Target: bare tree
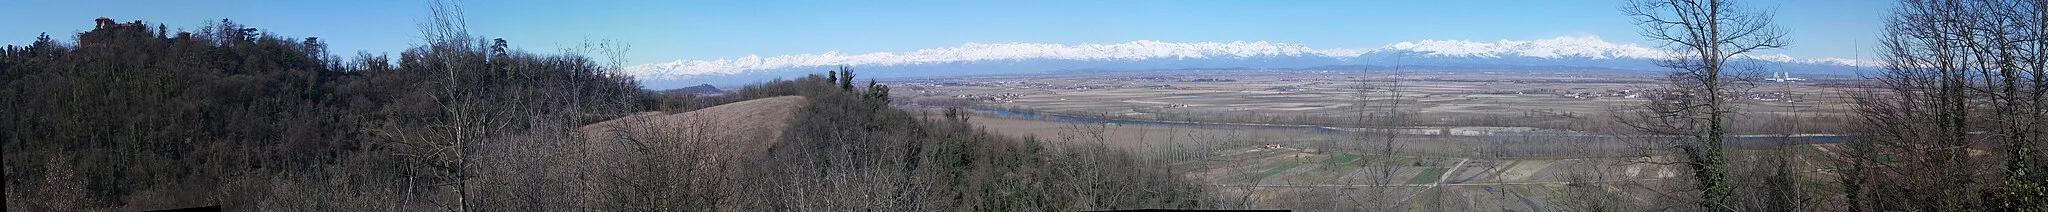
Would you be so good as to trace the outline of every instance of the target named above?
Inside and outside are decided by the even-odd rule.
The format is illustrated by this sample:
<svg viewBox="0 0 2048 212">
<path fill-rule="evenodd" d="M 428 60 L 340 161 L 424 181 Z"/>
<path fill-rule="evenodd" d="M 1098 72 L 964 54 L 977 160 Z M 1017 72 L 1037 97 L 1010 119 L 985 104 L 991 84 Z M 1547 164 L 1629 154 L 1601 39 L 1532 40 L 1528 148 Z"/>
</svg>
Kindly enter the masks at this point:
<svg viewBox="0 0 2048 212">
<path fill-rule="evenodd" d="M 2042 8 L 2048 1 L 2028 0 L 1979 0 L 1971 1 L 1903 1 L 1887 24 L 1882 42 L 1885 66 L 1871 87 L 1855 97 L 1858 112 L 1866 123 L 1862 133 L 1867 139 L 1852 140 L 1844 183 L 1855 189 L 1848 192 L 1850 210 L 2046 210 L 2039 149 L 2042 136 L 2042 46 L 2045 42 Z M 1991 148 L 2003 148 L 2004 168 L 1994 168 Z M 1989 179 L 1989 174 L 2004 171 L 2004 179 Z M 2004 181 L 1998 187 L 1982 181 Z"/>
<path fill-rule="evenodd" d="M 1686 156 L 1702 198 L 1700 205 L 1709 211 L 1730 211 L 1733 190 L 1727 178 L 1727 162 L 1723 155 L 1726 116 L 1732 111 L 1726 100 L 1739 90 L 1729 88 L 1743 81 L 1740 77 L 1729 75 L 1730 62 L 1752 52 L 1783 47 L 1789 44 L 1784 32 L 1772 23 L 1773 12 L 1747 9 L 1725 0 L 1641 0 L 1630 2 L 1621 8 L 1641 29 L 1641 34 L 1674 50 L 1672 59 L 1662 61 L 1657 65 L 1675 70 L 1667 92 L 1647 104 L 1641 114 L 1646 120 L 1629 122 L 1631 126 L 1650 133 L 1677 137 L 1674 147 Z"/>
<path fill-rule="evenodd" d="M 1347 192 L 1346 198 L 1353 207 L 1371 210 L 1394 210 L 1401 206 L 1402 201 L 1411 196 L 1400 196 L 1396 184 L 1403 183 L 1395 179 L 1402 165 L 1398 163 L 1400 150 L 1406 147 L 1397 141 L 1409 121 L 1402 110 L 1403 90 L 1401 69 L 1398 65 L 1385 75 L 1387 84 L 1380 86 L 1373 85 L 1372 78 L 1363 73 L 1359 77 L 1355 95 L 1359 102 L 1354 115 L 1352 124 L 1363 130 L 1349 134 L 1354 141 L 1348 149 L 1364 152 L 1358 163 L 1361 168 L 1354 173 L 1347 173 L 1339 178 L 1342 184 L 1348 186 L 1366 186 L 1363 192 Z M 1375 104 L 1374 92 L 1385 90 L 1385 104 Z M 1385 111 L 1373 111 L 1375 105 L 1382 107 Z"/>
<path fill-rule="evenodd" d="M 429 18 L 418 25 L 420 36 L 427 44 L 407 52 L 406 58 L 432 71 L 437 79 L 431 81 L 430 96 L 440 109 L 431 120 L 429 126 L 417 127 L 395 122 L 379 128 L 366 130 L 393 140 L 400 150 L 395 156 L 409 159 L 416 164 L 416 171 L 407 177 L 409 182 L 428 181 L 426 185 L 411 184 L 407 187 L 435 190 L 447 188 L 452 199 L 444 202 L 438 198 L 440 192 L 415 194 L 447 210 L 456 211 L 468 211 L 472 202 L 472 187 L 469 183 L 474 176 L 471 155 L 473 149 L 495 132 L 501 132 L 512 124 L 505 117 L 513 117 L 505 110 L 495 110 L 488 105 L 486 79 L 475 79 L 471 73 L 484 71 L 486 65 L 483 45 L 467 31 L 465 17 L 459 4 L 448 1 L 432 1 L 429 5 Z M 411 176 L 423 177 L 427 179 L 417 179 Z"/>
</svg>

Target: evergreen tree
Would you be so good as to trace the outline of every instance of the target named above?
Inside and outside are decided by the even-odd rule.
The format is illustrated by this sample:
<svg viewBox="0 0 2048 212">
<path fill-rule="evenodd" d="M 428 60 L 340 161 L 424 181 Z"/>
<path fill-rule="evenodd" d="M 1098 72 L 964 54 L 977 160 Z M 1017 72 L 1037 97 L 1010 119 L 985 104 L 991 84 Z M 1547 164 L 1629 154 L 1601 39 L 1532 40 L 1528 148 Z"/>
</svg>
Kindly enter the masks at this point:
<svg viewBox="0 0 2048 212">
<path fill-rule="evenodd" d="M 839 84 L 842 89 L 848 91 L 853 91 L 853 86 L 854 76 L 855 76 L 852 72 L 852 67 L 843 65 L 839 69 L 840 77 Z"/>
<path fill-rule="evenodd" d="M 503 57 L 507 55 L 507 41 L 502 38 L 494 38 L 493 43 L 490 48 L 491 55 L 494 59 L 496 58 Z"/>
<path fill-rule="evenodd" d="M 885 85 L 878 84 L 874 79 L 870 79 L 867 92 L 864 94 L 864 98 L 877 103 L 879 105 L 886 105 L 890 102 L 889 95 L 889 88 Z"/>
</svg>

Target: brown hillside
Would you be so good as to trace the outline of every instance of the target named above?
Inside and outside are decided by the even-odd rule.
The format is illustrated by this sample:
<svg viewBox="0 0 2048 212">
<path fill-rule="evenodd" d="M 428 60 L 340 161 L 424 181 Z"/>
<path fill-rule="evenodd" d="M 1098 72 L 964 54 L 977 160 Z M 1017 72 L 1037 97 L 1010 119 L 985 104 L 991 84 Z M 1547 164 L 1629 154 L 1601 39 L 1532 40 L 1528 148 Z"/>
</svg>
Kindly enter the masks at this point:
<svg viewBox="0 0 2048 212">
<path fill-rule="evenodd" d="M 746 191 L 736 183 L 745 178 L 736 174 L 745 164 L 740 162 L 751 155 L 759 155 L 778 142 L 797 112 L 807 100 L 799 96 L 783 96 L 738 102 L 675 114 L 648 112 L 584 126 L 578 130 L 588 150 L 578 172 L 591 174 L 589 179 L 600 181 L 592 189 L 611 192 L 597 193 L 582 201 L 623 201 L 617 204 L 647 206 L 641 210 L 661 211 L 678 208 L 719 207 L 713 210 L 737 210 L 737 208 L 725 208 L 746 199 L 716 199 L 720 195 Z M 708 201 L 724 206 L 698 205 L 666 205 L 670 203 Z"/>
<path fill-rule="evenodd" d="M 782 96 L 738 102 L 675 114 L 663 114 L 656 112 L 643 113 L 584 126 L 580 130 L 597 151 L 631 151 L 636 147 L 644 147 L 654 150 L 682 151 L 713 154 L 718 157 L 707 158 L 716 161 L 723 161 L 738 156 L 760 152 L 777 142 L 796 112 L 806 101 L 802 96 Z"/>
</svg>

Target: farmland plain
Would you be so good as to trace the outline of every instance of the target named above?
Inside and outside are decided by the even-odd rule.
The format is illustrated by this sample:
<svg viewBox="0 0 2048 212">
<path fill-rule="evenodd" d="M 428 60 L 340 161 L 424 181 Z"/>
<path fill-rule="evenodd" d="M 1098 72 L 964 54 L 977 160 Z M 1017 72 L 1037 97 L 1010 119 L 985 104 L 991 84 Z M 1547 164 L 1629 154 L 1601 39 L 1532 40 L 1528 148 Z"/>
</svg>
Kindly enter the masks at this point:
<svg viewBox="0 0 2048 212">
<path fill-rule="evenodd" d="M 1589 74 L 1556 72 L 1426 71 L 1384 72 L 1289 70 L 1206 70 L 1166 72 L 1148 71 L 904 79 L 890 81 L 909 107 L 938 115 L 943 107 L 975 108 L 972 122 L 996 132 L 1059 143 L 1080 142 L 1100 143 L 1137 152 L 1147 159 L 1171 161 L 1176 171 L 1218 187 L 1214 194 L 1246 208 L 1280 208 L 1332 211 L 1442 209 L 1529 211 L 1552 210 L 1593 201 L 1647 207 L 1675 201 L 1663 192 L 1682 189 L 1686 169 L 1664 152 L 1656 151 L 1656 138 L 1633 134 L 1633 129 L 1616 122 L 1632 114 L 1631 108 L 1656 98 L 1663 85 L 1657 74 Z M 1835 122 L 1852 112 L 1846 95 L 1856 90 L 1843 82 L 1823 78 L 1805 82 L 1758 82 L 1748 86 L 1736 101 L 1743 111 L 1733 118 L 1736 133 L 1760 138 L 1734 153 L 1737 161 L 1764 161 L 1772 155 L 1791 155 L 1790 163 L 1814 187 L 1827 187 L 1824 155 L 1831 144 L 1805 136 L 1841 133 L 1840 126 L 1801 125 L 1805 122 Z"/>
</svg>

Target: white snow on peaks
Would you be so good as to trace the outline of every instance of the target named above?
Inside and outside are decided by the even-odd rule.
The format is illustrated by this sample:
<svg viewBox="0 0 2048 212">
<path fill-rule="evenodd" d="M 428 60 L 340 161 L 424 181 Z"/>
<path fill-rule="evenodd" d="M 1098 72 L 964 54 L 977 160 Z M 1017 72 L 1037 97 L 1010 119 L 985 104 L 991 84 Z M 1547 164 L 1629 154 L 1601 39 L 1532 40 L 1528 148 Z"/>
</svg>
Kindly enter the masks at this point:
<svg viewBox="0 0 2048 212">
<path fill-rule="evenodd" d="M 992 44 L 970 43 L 955 47 L 925 49 L 907 52 L 880 52 L 860 54 L 844 54 L 833 52 L 765 57 L 754 55 L 736 58 L 709 60 L 679 60 L 670 62 L 638 65 L 625 68 L 625 73 L 644 79 L 666 79 L 702 75 L 727 75 L 793 68 L 845 65 L 860 66 L 887 66 L 965 62 L 1035 60 L 1120 61 L 1158 59 L 1192 59 L 1291 56 L 1312 56 L 1345 59 L 1373 53 L 1398 52 L 1420 53 L 1428 56 L 1497 58 L 1511 56 L 1546 58 L 1581 57 L 1596 59 L 1661 59 L 1671 54 L 1662 50 L 1631 44 L 1609 43 L 1596 36 L 1567 36 L 1546 39 L 1522 41 L 1504 40 L 1488 43 L 1459 40 L 1428 40 L 1390 44 L 1374 49 L 1318 49 L 1299 44 L 1237 41 L 1225 43 L 1213 42 L 1179 43 L 1144 40 L 1110 44 L 1083 44 L 1075 45 L 1032 43 L 1006 43 Z M 1876 63 L 1841 58 L 1795 58 L 1781 54 L 1749 56 L 1756 59 L 1781 62 L 1818 63 L 1845 65 L 1868 65 Z"/>
<path fill-rule="evenodd" d="M 1020 43 L 987 44 L 971 43 L 956 47 L 918 50 L 904 53 L 882 52 L 853 55 L 846 55 L 835 52 L 764 57 L 753 55 L 732 59 L 702 60 L 684 60 L 627 67 L 625 73 L 643 78 L 667 78 L 683 76 L 715 74 L 737 74 L 752 71 L 818 66 L 850 65 L 857 66 L 879 66 L 984 61 L 1042 59 L 1077 60 L 1131 60 L 1173 58 L 1247 57 L 1316 55 L 1338 57 L 1352 57 L 1361 52 L 1353 50 L 1316 50 L 1302 45 L 1281 43 L 1239 41 L 1227 43 L 1208 42 L 1190 43 L 1175 43 L 1145 40 L 1124 43 L 1067 45 L 1059 44 Z"/>
<path fill-rule="evenodd" d="M 1378 51 L 1403 51 L 1424 52 L 1431 56 L 1476 57 L 1485 57 L 1494 58 L 1513 55 L 1546 58 L 1575 57 L 1586 57 L 1596 59 L 1631 58 L 1665 58 L 1668 54 L 1664 51 L 1643 47 L 1633 44 L 1620 44 L 1608 43 L 1596 36 L 1568 36 L 1540 40 L 1524 41 L 1501 40 L 1493 43 L 1486 43 L 1458 40 L 1425 40 L 1417 42 L 1401 42 L 1381 47 Z"/>
<path fill-rule="evenodd" d="M 1861 60 L 1842 58 L 1798 58 L 1782 54 L 1743 54 L 1736 58 L 1742 58 L 1776 62 L 1793 63 L 1824 64 L 1851 66 L 1875 67 L 1885 65 L 1882 61 Z"/>
</svg>

